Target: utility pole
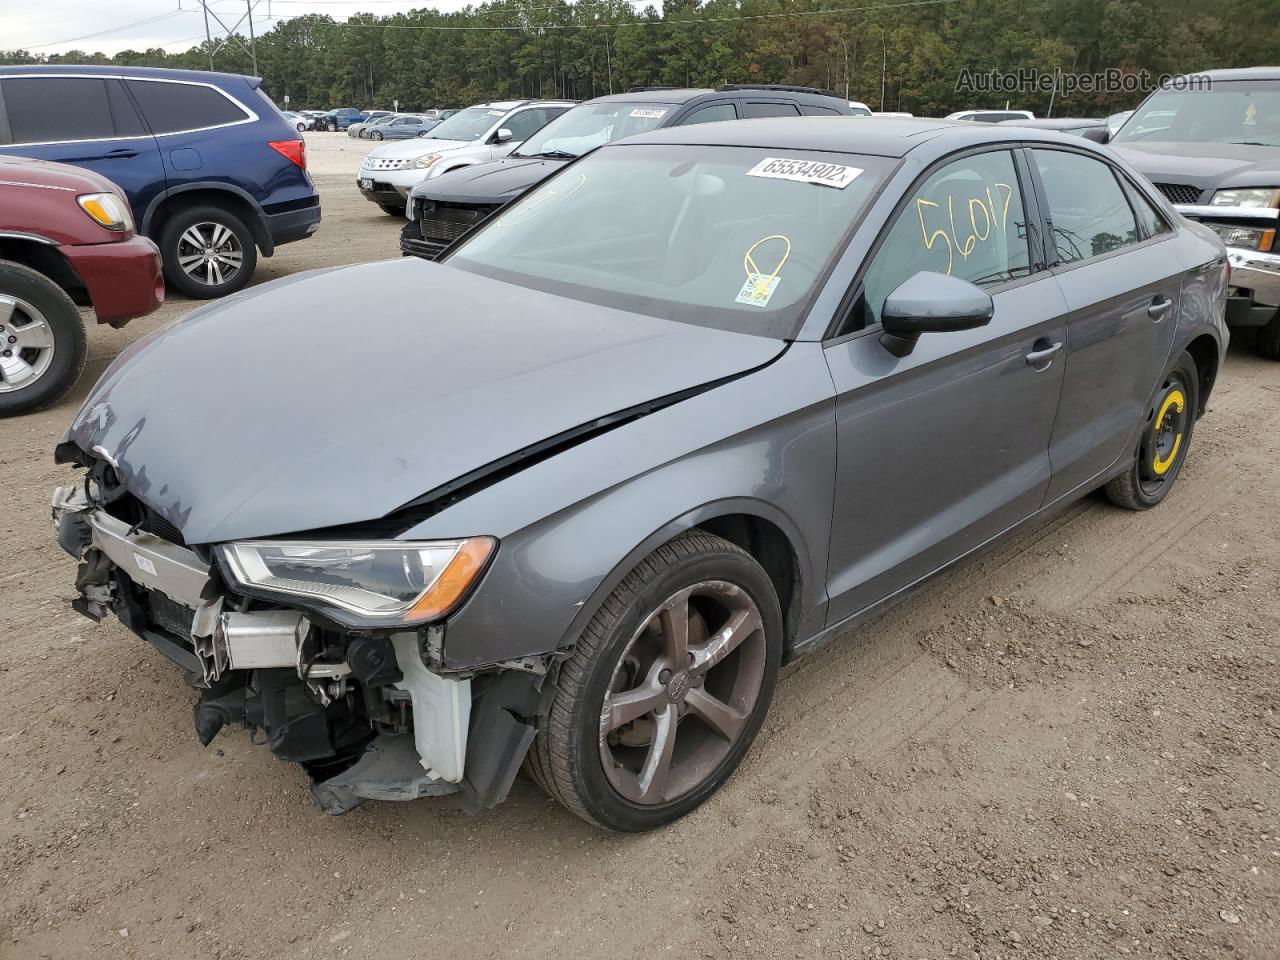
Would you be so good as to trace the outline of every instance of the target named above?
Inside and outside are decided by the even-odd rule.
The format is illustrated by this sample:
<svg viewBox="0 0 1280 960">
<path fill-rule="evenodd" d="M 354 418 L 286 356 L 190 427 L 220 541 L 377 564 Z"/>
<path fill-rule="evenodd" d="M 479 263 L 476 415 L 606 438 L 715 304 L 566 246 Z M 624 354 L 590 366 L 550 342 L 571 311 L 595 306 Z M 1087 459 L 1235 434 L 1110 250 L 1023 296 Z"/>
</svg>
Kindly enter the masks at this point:
<svg viewBox="0 0 1280 960">
<path fill-rule="evenodd" d="M 207 4 L 207 0 L 200 0 L 203 11 L 206 34 L 206 47 L 208 54 L 210 71 L 214 70 L 213 53 L 213 48 L 209 24 L 209 16 Z"/>
<path fill-rule="evenodd" d="M 254 35 L 254 31 L 252 13 L 253 4 L 252 0 L 246 0 L 247 13 L 251 44 L 250 43 L 254 77 L 258 75 L 258 65 L 256 55 L 256 40 Z"/>
<path fill-rule="evenodd" d="M 881 111 L 885 111 L 885 89 L 887 69 L 887 40 L 885 35 L 882 31 L 882 81 L 880 103 Z"/>
</svg>

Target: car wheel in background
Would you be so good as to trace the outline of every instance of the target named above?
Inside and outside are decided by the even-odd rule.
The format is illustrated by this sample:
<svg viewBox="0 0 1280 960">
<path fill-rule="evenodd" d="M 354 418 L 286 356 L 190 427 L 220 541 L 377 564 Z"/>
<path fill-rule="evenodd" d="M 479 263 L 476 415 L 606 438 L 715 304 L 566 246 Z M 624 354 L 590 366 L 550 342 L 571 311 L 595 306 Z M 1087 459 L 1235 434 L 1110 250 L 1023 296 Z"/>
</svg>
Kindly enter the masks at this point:
<svg viewBox="0 0 1280 960">
<path fill-rule="evenodd" d="M 750 555 L 731 543 L 701 531 L 691 531 L 659 548 L 629 573 L 588 624 L 562 668 L 547 720 L 535 739 L 526 763 L 533 777 L 547 793 L 577 815 L 607 829 L 629 832 L 651 829 L 681 817 L 703 803 L 736 769 L 762 724 L 774 690 L 782 647 L 783 623 L 779 603 L 768 575 Z"/>
<path fill-rule="evenodd" d="M 419 131 L 416 135 L 417 138 L 425 138 L 429 135 L 429 131 Z"/>
<path fill-rule="evenodd" d="M 398 217 L 403 217 L 407 208 L 403 205 L 397 206 L 392 204 L 378 203 L 378 205 L 383 212 L 391 216 Z"/>
<path fill-rule="evenodd" d="M 66 293 L 47 277 L 25 266 L 0 260 L 0 417 L 25 413 L 55 401 L 72 387 L 83 370 L 86 358 L 86 334 L 77 307 Z"/>
<path fill-rule="evenodd" d="M 1264 326 L 1257 331 L 1256 350 L 1262 357 L 1273 360 L 1280 360 L 1280 310 L 1277 310 L 1275 316 Z"/>
<path fill-rule="evenodd" d="M 296 124 L 296 128 L 300 134 L 307 129 L 306 124 L 300 122 Z"/>
<path fill-rule="evenodd" d="M 338 126 L 335 122 L 329 121 L 326 126 L 327 132 L 337 132 Z"/>
<path fill-rule="evenodd" d="M 215 206 L 197 206 L 180 211 L 165 223 L 159 238 L 166 284 L 195 299 L 211 299 L 227 295 L 243 288 L 250 280 L 256 267 L 257 251 L 251 231 L 235 214 Z"/>
<path fill-rule="evenodd" d="M 1168 495 L 1187 456 L 1199 405 L 1197 368 L 1192 357 L 1184 351 L 1166 373 L 1145 418 L 1135 461 L 1125 473 L 1109 482 L 1105 488 L 1106 495 L 1116 505 L 1135 510 L 1145 510 L 1156 505 Z"/>
<path fill-rule="evenodd" d="M 379 131 L 374 131 L 370 134 L 370 138 L 374 140 L 380 141 L 384 139 L 383 134 Z"/>
</svg>

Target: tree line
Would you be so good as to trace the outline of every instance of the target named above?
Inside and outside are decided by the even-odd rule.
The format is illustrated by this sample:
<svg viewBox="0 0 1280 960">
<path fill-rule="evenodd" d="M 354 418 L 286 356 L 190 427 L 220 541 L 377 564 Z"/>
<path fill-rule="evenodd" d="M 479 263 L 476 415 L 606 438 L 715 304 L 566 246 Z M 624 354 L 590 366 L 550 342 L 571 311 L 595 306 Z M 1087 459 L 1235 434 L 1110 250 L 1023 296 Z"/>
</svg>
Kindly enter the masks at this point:
<svg viewBox="0 0 1280 960">
<path fill-rule="evenodd" d="M 241 72 L 257 72 L 270 96 L 297 109 L 343 106 L 408 110 L 465 105 L 505 97 L 589 98 L 638 86 L 713 86 L 723 83 L 793 83 L 833 89 L 878 109 L 938 116 L 962 107 L 1011 105 L 1044 114 L 1053 99 L 1055 115 L 1097 115 L 1135 105 L 1143 94 L 1127 89 L 1078 91 L 1064 97 L 1059 89 L 981 93 L 956 90 L 958 76 L 1024 72 L 1090 74 L 1112 69 L 1130 77 L 1191 72 L 1212 68 L 1280 63 L 1280 0 L 915 0 L 667 0 L 639 11 L 623 0 L 496 0 L 448 13 L 427 9 L 389 15 L 358 14 L 343 22 L 320 14 L 258 20 L 255 41 L 240 32 L 179 52 L 126 50 L 111 56 L 79 50 L 49 57 L 20 50 L 0 51 L 0 63 L 93 63 Z"/>
</svg>

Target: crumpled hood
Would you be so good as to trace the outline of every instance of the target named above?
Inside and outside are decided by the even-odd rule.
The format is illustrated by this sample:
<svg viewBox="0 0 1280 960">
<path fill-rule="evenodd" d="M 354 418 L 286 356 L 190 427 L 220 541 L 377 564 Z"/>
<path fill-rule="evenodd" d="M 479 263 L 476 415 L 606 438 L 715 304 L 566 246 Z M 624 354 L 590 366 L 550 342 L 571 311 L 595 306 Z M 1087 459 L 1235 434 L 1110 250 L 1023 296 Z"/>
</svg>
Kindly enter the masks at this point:
<svg viewBox="0 0 1280 960">
<path fill-rule="evenodd" d="M 1169 182 L 1193 184 L 1203 189 L 1257 186 L 1280 186 L 1280 148 L 1237 144 L 1176 143 L 1162 142 L 1135 142 L 1111 145 L 1111 149 L 1140 172 L 1155 182 Z"/>
<path fill-rule="evenodd" d="M 603 416 L 763 365 L 784 349 L 779 341 L 636 315 L 510 285 L 449 266 L 407 258 L 285 278 L 208 306 L 134 344 L 110 367 L 85 401 L 66 437 L 82 449 L 112 460 L 128 488 L 196 544 L 303 531 L 379 518 L 432 489 L 540 441 Z"/>
<path fill-rule="evenodd" d="M 569 161 L 540 158 L 524 158 L 511 157 L 491 162 L 461 168 L 415 186 L 412 192 L 413 198 L 456 203 L 485 203 L 506 202 L 522 195 L 532 187 L 563 167 Z"/>
</svg>

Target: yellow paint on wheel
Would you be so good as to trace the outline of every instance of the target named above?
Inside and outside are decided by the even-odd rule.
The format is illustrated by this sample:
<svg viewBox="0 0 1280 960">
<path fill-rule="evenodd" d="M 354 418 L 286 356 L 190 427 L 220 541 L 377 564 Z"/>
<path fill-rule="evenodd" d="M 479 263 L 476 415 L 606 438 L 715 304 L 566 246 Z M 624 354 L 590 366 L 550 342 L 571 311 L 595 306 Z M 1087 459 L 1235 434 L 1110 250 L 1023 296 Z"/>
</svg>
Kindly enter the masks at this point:
<svg viewBox="0 0 1280 960">
<path fill-rule="evenodd" d="M 1155 419 L 1154 431 L 1158 432 L 1168 411 L 1173 407 L 1180 415 L 1185 409 L 1185 398 L 1180 390 L 1173 389 L 1167 395 Z M 1153 458 L 1152 465 L 1153 472 L 1158 476 L 1164 475 L 1173 465 L 1179 452 L 1183 433 L 1179 432 L 1176 436 L 1173 446 L 1167 457 L 1162 459 L 1157 453 Z"/>
</svg>

